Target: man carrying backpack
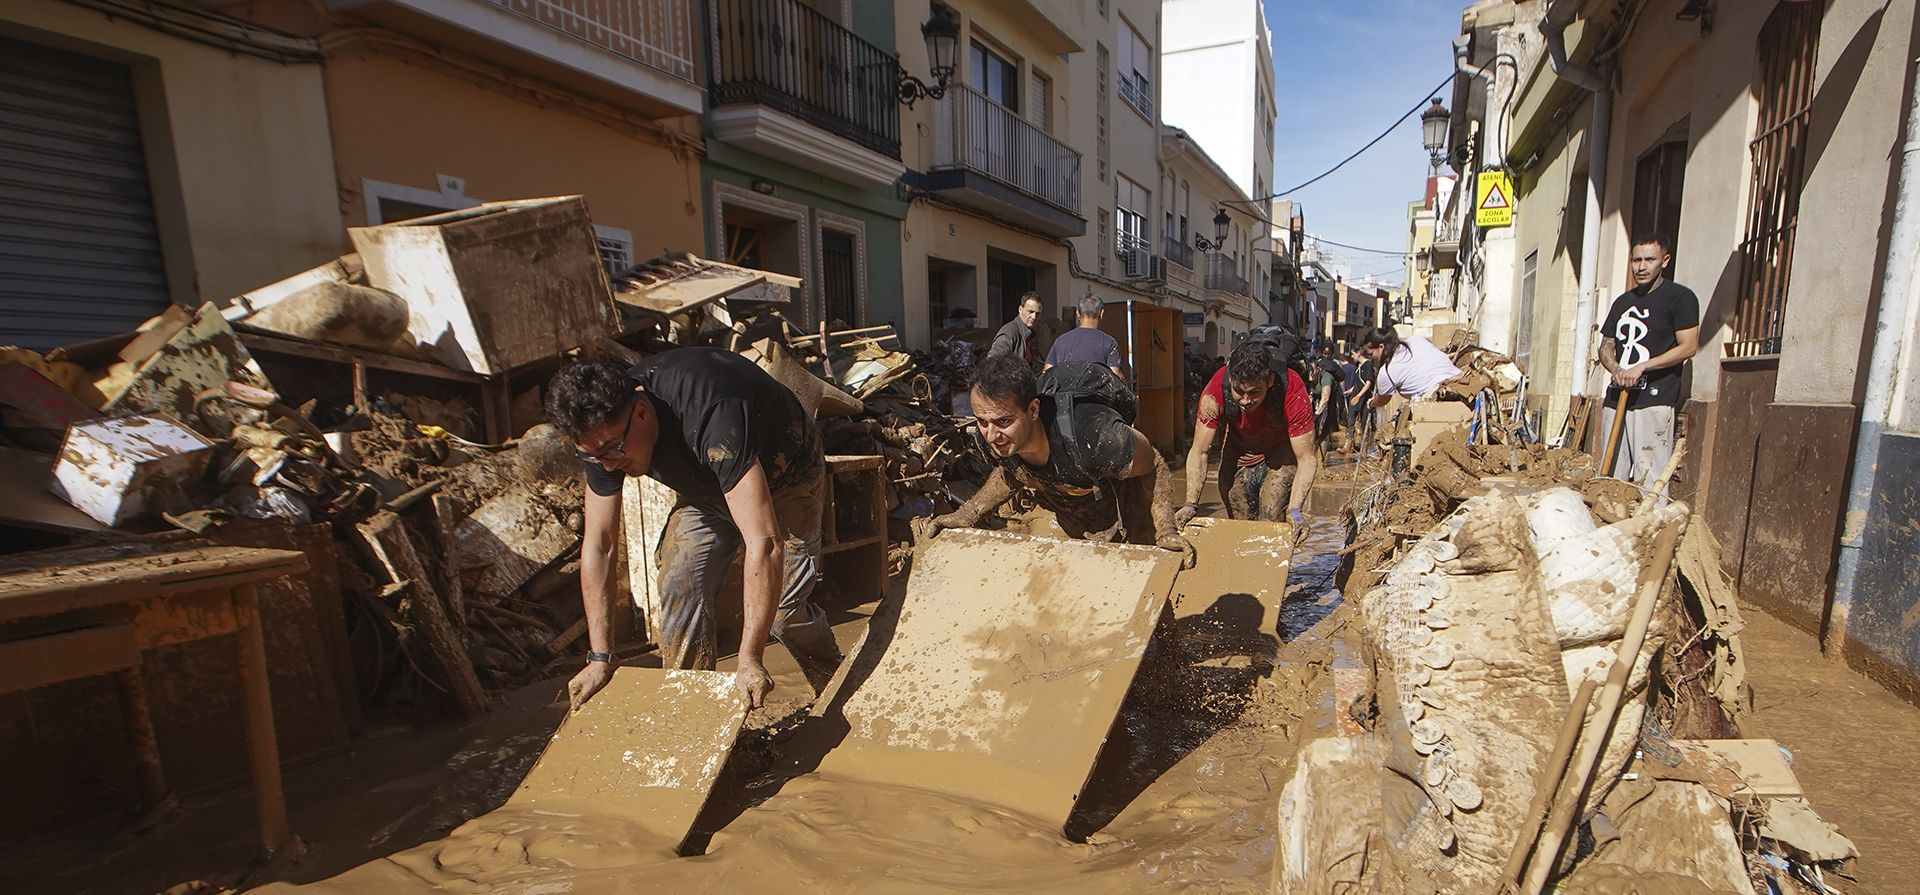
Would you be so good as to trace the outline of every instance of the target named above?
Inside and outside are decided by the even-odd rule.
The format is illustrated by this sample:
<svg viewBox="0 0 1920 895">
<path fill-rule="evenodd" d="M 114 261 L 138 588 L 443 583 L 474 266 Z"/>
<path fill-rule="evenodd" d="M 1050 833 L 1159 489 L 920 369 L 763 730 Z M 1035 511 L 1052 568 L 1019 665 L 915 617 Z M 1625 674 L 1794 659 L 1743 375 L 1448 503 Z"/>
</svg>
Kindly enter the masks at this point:
<svg viewBox="0 0 1920 895">
<path fill-rule="evenodd" d="M 1240 343 L 1226 367 L 1216 373 L 1203 392 L 1197 408 L 1193 442 L 1186 460 L 1186 502 L 1175 514 L 1176 525 L 1182 526 L 1196 514 L 1206 478 L 1208 454 L 1222 426 L 1226 431 L 1219 477 L 1221 496 L 1230 518 L 1299 522 L 1317 471 L 1315 420 L 1305 381 L 1287 365 L 1297 341 L 1289 332 L 1255 330 Z"/>
<path fill-rule="evenodd" d="M 1150 545 L 1185 553 L 1189 565 L 1194 554 L 1173 524 L 1171 474 L 1147 438 L 1130 424 L 1137 405 L 1124 384 L 1099 363 L 1078 361 L 1058 364 L 1037 379 L 1017 357 L 991 357 L 977 368 L 970 393 L 979 434 L 997 465 L 980 491 L 954 512 L 913 522 L 917 540 L 929 539 L 943 529 L 969 527 L 1011 498 L 1016 487 L 1029 493 L 1037 504 L 1054 512 L 1059 525 L 1069 537 Z"/>
</svg>

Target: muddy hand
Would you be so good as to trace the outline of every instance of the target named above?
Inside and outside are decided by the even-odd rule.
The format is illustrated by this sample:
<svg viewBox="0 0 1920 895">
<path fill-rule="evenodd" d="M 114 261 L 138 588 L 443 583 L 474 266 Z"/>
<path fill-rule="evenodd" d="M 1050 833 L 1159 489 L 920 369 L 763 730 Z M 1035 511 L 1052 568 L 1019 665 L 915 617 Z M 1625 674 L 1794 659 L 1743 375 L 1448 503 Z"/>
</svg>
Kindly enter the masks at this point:
<svg viewBox="0 0 1920 895">
<path fill-rule="evenodd" d="M 1181 552 L 1183 556 L 1181 569 L 1190 569 L 1194 567 L 1197 557 L 1196 551 L 1185 538 L 1177 534 L 1171 534 L 1158 538 L 1155 545 L 1164 550 Z"/>
<path fill-rule="evenodd" d="M 756 662 L 742 661 L 735 675 L 736 688 L 740 691 L 745 707 L 750 710 L 761 707 L 774 685 L 769 675 L 763 666 Z"/>
<path fill-rule="evenodd" d="M 612 666 L 608 663 L 591 661 L 569 681 L 567 689 L 571 711 L 577 711 L 610 681 L 612 674 Z"/>
<path fill-rule="evenodd" d="M 1178 508 L 1174 513 L 1173 521 L 1175 529 L 1182 529 L 1198 514 L 1198 506 L 1193 503 L 1187 503 Z"/>
</svg>

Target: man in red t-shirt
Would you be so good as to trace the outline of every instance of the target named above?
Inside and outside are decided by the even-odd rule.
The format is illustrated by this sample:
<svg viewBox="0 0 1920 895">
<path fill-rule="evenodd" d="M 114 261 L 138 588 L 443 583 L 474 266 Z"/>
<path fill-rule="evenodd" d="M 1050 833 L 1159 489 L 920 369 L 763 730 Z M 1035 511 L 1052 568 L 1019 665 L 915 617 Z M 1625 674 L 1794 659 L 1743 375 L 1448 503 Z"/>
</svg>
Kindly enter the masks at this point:
<svg viewBox="0 0 1920 895">
<path fill-rule="evenodd" d="M 1220 472 L 1220 492 L 1230 518 L 1299 522 L 1317 471 L 1315 423 L 1307 387 L 1298 374 L 1284 367 L 1267 346 L 1249 342 L 1237 349 L 1228 364 L 1215 373 L 1199 398 L 1193 442 L 1186 461 L 1186 503 L 1176 513 L 1175 524 L 1182 526 L 1195 515 L 1204 487 L 1208 456 L 1220 428 L 1226 429 Z M 1286 377 L 1285 389 L 1277 388 L 1280 374 Z"/>
</svg>

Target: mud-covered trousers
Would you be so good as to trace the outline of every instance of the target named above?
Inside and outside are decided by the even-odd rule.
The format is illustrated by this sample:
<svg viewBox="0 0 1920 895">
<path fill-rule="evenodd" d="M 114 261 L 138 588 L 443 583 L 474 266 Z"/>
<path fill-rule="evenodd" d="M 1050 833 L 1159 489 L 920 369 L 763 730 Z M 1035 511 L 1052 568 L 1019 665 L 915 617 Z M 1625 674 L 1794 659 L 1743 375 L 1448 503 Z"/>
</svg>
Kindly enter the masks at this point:
<svg viewBox="0 0 1920 895">
<path fill-rule="evenodd" d="M 658 619 L 653 628 L 665 668 L 714 669 L 717 659 L 716 602 L 743 541 L 723 501 L 689 500 L 683 496 L 671 511 L 656 555 L 660 578 Z M 824 611 L 810 600 L 820 573 L 821 526 L 824 482 L 824 476 L 808 484 L 774 492 L 772 500 L 784 550 L 779 602 L 771 632 L 794 657 L 817 693 L 831 677 L 842 658 Z"/>
<path fill-rule="evenodd" d="M 1291 458 L 1289 452 L 1277 451 L 1266 454 L 1259 463 L 1240 467 L 1238 458 L 1249 453 L 1230 436 L 1223 451 L 1219 475 L 1219 489 L 1229 518 L 1271 521 L 1285 521 L 1297 467 L 1280 461 Z"/>
</svg>

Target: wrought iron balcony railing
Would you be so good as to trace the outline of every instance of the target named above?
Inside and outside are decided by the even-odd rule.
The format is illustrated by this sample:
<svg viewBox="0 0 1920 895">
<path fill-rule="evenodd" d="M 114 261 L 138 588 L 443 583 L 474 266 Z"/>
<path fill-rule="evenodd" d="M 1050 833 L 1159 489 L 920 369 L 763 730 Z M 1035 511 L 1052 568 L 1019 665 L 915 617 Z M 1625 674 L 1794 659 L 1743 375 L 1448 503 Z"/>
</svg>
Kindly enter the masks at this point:
<svg viewBox="0 0 1920 895">
<path fill-rule="evenodd" d="M 1164 255 L 1170 261 L 1190 270 L 1194 269 L 1193 255 L 1194 247 L 1170 235 L 1163 238 Z"/>
<path fill-rule="evenodd" d="M 695 7 L 691 0 L 480 0 L 560 32 L 582 42 L 691 83 L 696 83 L 691 24 Z"/>
<path fill-rule="evenodd" d="M 1068 212 L 1078 214 L 1080 195 L 1080 154 L 1035 125 L 967 85 L 953 83 L 933 106 L 934 170 L 963 169 L 983 174 L 1019 191 Z"/>
<path fill-rule="evenodd" d="M 712 101 L 715 106 L 733 103 L 756 103 L 785 112 L 896 160 L 900 158 L 899 119 L 896 91 L 900 68 L 896 59 L 816 10 L 794 0 L 713 0 Z"/>
<path fill-rule="evenodd" d="M 1249 282 L 1247 278 L 1236 271 L 1233 258 L 1218 254 L 1209 254 L 1207 258 L 1203 284 L 1204 288 L 1238 294 L 1244 296 L 1248 295 Z"/>
</svg>

